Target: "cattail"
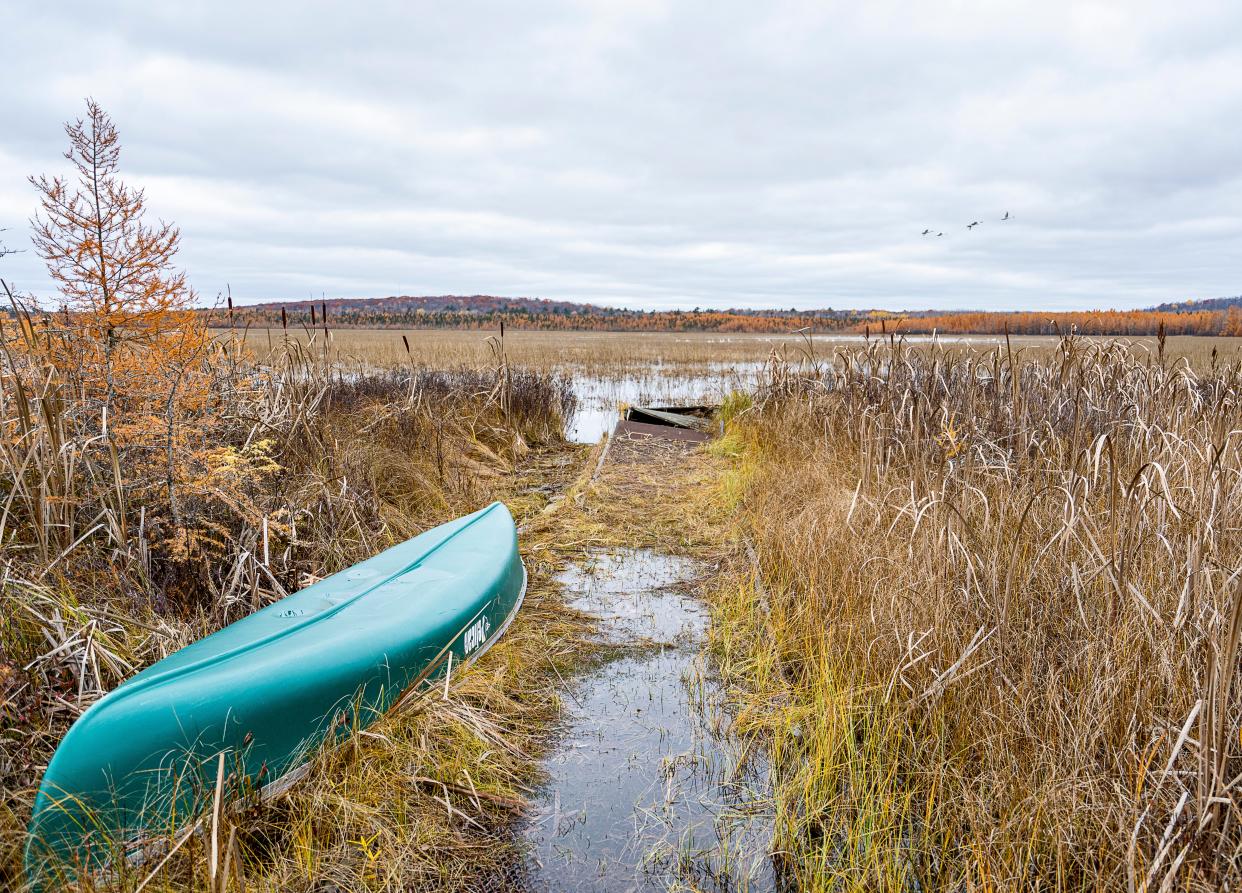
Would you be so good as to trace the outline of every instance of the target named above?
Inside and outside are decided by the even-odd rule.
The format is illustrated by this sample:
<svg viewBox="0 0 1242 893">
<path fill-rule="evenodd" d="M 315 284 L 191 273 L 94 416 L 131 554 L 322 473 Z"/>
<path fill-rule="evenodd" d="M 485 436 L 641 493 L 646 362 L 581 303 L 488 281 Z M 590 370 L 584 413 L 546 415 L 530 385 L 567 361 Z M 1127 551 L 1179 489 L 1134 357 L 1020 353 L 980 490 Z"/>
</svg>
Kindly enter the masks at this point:
<svg viewBox="0 0 1242 893">
<path fill-rule="evenodd" d="M 310 308 L 311 316 L 311 322 L 313 327 L 317 326 L 316 307 L 312 304 Z"/>
<path fill-rule="evenodd" d="M 282 305 L 281 311 L 281 315 L 282 329 L 287 330 L 287 316 L 285 308 Z"/>
<path fill-rule="evenodd" d="M 407 336 L 403 334 L 402 339 L 408 356 L 411 355 L 411 349 L 409 341 Z"/>
</svg>

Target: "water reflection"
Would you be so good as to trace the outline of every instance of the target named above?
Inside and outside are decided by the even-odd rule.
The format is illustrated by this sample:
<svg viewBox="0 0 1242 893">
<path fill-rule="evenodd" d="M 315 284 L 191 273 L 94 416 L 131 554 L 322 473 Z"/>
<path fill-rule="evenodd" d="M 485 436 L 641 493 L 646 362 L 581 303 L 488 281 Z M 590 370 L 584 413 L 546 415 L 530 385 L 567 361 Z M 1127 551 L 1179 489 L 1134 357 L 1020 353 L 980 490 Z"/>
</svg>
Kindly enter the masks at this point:
<svg viewBox="0 0 1242 893">
<path fill-rule="evenodd" d="M 718 405 L 731 391 L 748 389 L 755 384 L 763 363 L 755 361 L 736 363 L 713 363 L 690 367 L 654 365 L 640 373 L 630 373 L 616 377 L 573 374 L 572 379 L 578 407 L 567 433 L 568 440 L 580 443 L 596 443 L 616 423 L 619 405 Z"/>
<path fill-rule="evenodd" d="M 600 637 L 609 644 L 627 646 L 619 656 L 581 677 L 569 693 L 567 725 L 556 749 L 544 763 L 549 778 L 525 833 L 531 847 L 525 880 L 529 889 L 563 891 L 590 889 L 604 893 L 686 887 L 711 890 L 770 890 L 776 888 L 770 859 L 771 817 L 766 794 L 766 766 L 759 755 L 746 753 L 731 735 L 723 695 L 699 652 L 707 620 L 701 603 L 677 587 L 695 575 L 694 563 L 648 551 L 627 550 L 612 554 L 599 554 L 562 575 L 575 606 L 600 618 Z"/>
</svg>

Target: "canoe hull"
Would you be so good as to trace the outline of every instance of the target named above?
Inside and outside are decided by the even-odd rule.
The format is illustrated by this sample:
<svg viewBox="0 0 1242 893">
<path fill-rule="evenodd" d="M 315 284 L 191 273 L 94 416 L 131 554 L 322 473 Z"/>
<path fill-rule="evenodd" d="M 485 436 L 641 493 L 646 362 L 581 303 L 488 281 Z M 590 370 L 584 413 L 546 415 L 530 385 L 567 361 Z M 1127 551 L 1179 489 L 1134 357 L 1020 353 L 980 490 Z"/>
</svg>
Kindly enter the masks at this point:
<svg viewBox="0 0 1242 893">
<path fill-rule="evenodd" d="M 232 795 L 283 786 L 320 745 L 374 721 L 401 699 L 441 683 L 450 670 L 478 657 L 502 633 L 521 605 L 526 581 L 511 514 L 498 502 L 481 511 L 438 527 L 294 594 L 183 649 L 134 676 L 87 710 L 65 736 L 45 773 L 34 807 L 26 854 L 26 870 L 31 880 L 92 870 L 192 821 L 213 791 L 222 753 Z"/>
</svg>

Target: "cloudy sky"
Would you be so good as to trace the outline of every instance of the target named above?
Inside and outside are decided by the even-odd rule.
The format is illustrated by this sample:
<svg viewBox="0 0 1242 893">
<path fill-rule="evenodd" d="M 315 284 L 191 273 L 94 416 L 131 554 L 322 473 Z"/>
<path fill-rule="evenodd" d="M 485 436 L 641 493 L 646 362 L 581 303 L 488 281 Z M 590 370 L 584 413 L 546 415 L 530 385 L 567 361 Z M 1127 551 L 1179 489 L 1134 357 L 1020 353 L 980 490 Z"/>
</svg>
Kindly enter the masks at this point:
<svg viewBox="0 0 1242 893">
<path fill-rule="evenodd" d="M 633 306 L 1092 308 L 1242 293 L 1242 4 L 1234 2 L 800 2 L 390 2 L 33 3 L 1 0 L 5 60 L 0 86 L 0 225 L 9 248 L 25 248 L 35 200 L 26 175 L 61 170 L 65 119 L 80 114 L 87 94 L 101 102 L 122 132 L 124 176 L 147 190 L 150 210 L 183 228 L 182 262 L 207 300 L 227 287 L 241 300 L 443 293 L 531 295 Z M 51 293 L 39 258 L 29 251 L 0 260 L 0 275 L 35 293 Z"/>
</svg>

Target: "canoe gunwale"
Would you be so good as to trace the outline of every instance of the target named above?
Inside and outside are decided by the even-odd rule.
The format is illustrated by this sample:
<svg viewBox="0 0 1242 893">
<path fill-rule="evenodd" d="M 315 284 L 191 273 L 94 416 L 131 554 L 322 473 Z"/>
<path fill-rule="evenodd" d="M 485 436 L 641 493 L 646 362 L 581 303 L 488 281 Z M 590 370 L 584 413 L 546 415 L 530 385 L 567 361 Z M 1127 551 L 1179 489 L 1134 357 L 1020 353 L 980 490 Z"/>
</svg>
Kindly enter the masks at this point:
<svg viewBox="0 0 1242 893">
<path fill-rule="evenodd" d="M 441 549 L 488 515 L 501 502 L 494 502 L 470 516 L 463 525 L 455 529 L 409 566 L 381 580 L 374 581 L 368 586 L 326 609 L 315 613 L 295 623 L 267 633 L 256 640 L 245 642 L 222 653 L 205 656 L 190 663 L 168 669 L 162 672 L 147 675 L 145 671 L 121 683 L 110 695 L 121 692 L 131 696 L 168 681 L 190 675 L 202 667 L 220 663 L 297 634 L 302 631 L 319 625 L 339 614 L 351 605 L 423 564 L 431 554 Z M 311 589 L 348 572 L 351 568 L 347 568 L 287 597 L 301 596 Z M 91 707 L 105 703 L 107 696 Z M 266 607 L 271 608 L 283 599 Z"/>
</svg>

